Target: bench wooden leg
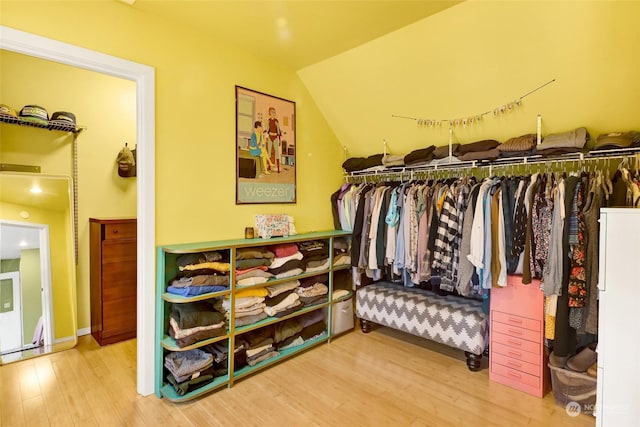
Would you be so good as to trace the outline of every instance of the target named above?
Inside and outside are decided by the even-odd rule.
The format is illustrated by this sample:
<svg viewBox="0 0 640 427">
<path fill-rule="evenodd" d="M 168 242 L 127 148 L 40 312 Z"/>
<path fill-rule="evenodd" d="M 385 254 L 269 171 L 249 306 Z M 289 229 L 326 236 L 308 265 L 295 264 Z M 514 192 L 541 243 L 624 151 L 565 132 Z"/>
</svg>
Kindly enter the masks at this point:
<svg viewBox="0 0 640 427">
<path fill-rule="evenodd" d="M 363 319 L 359 319 L 360 325 L 360 327 L 363 333 L 369 333 L 371 330 L 371 322 L 370 322 L 367 320 Z"/>
<path fill-rule="evenodd" d="M 482 355 L 478 355 L 465 351 L 466 359 L 467 357 L 466 362 L 469 370 L 472 371 L 478 371 L 481 369 L 481 365 Z"/>
</svg>

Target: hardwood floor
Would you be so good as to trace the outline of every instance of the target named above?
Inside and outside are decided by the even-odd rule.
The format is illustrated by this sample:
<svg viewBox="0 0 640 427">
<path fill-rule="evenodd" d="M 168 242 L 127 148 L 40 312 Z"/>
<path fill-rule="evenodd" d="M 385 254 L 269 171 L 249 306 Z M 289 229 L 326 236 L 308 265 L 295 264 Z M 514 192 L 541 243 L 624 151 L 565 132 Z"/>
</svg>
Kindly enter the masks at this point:
<svg viewBox="0 0 640 427">
<path fill-rule="evenodd" d="M 569 418 L 563 407 L 556 405 L 552 393 L 540 399 L 489 381 L 487 368 L 475 373 L 468 371 L 461 352 L 385 328 L 377 328 L 367 335 L 355 331 L 263 371 L 237 383 L 230 389 L 221 389 L 196 401 L 178 404 L 154 396 L 142 397 L 135 392 L 135 339 L 100 348 L 90 336 L 82 336 L 74 349 L 0 367 L 0 426 L 229 426 L 500 426 L 594 426 L 595 418 L 585 415 Z"/>
</svg>

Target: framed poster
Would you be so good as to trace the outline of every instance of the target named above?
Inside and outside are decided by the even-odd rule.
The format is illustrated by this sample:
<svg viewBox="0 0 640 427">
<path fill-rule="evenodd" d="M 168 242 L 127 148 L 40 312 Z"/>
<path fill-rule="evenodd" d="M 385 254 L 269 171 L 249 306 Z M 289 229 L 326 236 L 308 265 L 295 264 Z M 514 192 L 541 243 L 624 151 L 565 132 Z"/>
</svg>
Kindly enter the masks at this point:
<svg viewBox="0 0 640 427">
<path fill-rule="evenodd" d="M 295 121 L 295 102 L 287 100 L 238 86 L 235 88 L 236 112 L 236 204 L 287 203 L 296 203 L 296 144 Z"/>
</svg>

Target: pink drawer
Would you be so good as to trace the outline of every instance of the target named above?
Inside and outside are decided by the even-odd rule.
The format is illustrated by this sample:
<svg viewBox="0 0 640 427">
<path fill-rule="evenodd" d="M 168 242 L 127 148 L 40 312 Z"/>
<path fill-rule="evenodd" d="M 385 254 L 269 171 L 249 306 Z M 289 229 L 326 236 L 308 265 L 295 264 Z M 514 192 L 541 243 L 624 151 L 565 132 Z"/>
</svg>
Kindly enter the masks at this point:
<svg viewBox="0 0 640 427">
<path fill-rule="evenodd" d="M 531 375 L 538 376 L 540 375 L 540 364 L 529 363 L 493 352 L 492 355 L 491 363 L 496 363 L 506 367 L 520 371 Z"/>
<path fill-rule="evenodd" d="M 520 350 L 530 352 L 530 353 L 541 354 L 542 349 L 541 347 L 541 343 L 538 343 L 514 337 L 497 332 L 493 331 L 491 334 L 491 338 L 492 344 L 497 342 L 505 345 L 515 350 Z"/>
<path fill-rule="evenodd" d="M 536 353 L 532 353 L 516 348 L 511 347 L 497 342 L 493 342 L 490 347 L 491 351 L 491 357 L 493 357 L 497 354 L 507 356 L 513 359 L 522 361 L 527 362 L 533 364 L 539 364 L 541 359 L 540 354 Z"/>
<path fill-rule="evenodd" d="M 505 334 L 511 336 L 521 338 L 529 341 L 540 342 L 542 338 L 541 337 L 540 331 L 531 330 L 520 327 L 493 321 L 491 324 L 493 331 Z"/>
<path fill-rule="evenodd" d="M 540 284 L 538 280 L 534 280 L 530 285 L 523 285 L 521 276 L 508 275 L 507 280 L 508 286 L 501 288 L 492 288 L 490 297 L 491 303 L 491 310 L 504 313 L 512 313 L 517 317 L 522 317 L 528 319 L 544 320 L 544 315 L 543 311 L 544 305 L 544 293 L 539 289 Z"/>
<path fill-rule="evenodd" d="M 512 286 L 522 286 L 527 287 L 538 290 L 540 287 L 540 280 L 538 279 L 532 278 L 531 283 L 529 284 L 523 284 L 522 281 L 522 276 L 520 275 L 508 275 L 507 278 L 507 285 Z"/>
<path fill-rule="evenodd" d="M 509 325 L 515 326 L 531 330 L 541 332 L 541 324 L 540 320 L 536 320 L 527 318 L 498 311 L 492 310 L 491 315 L 492 322 L 494 321 Z"/>
<path fill-rule="evenodd" d="M 505 384 L 515 386 L 519 383 L 531 387 L 536 388 L 540 387 L 541 382 L 541 378 L 538 376 L 525 373 L 518 370 L 507 367 L 495 362 L 491 362 L 491 373 L 506 378 Z"/>
</svg>

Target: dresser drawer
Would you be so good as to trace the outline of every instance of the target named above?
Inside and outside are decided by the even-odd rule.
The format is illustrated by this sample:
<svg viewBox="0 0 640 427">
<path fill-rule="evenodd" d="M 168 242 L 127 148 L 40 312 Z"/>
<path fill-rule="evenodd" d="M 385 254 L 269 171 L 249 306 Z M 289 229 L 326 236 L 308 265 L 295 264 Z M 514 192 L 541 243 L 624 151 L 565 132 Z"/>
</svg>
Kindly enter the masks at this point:
<svg viewBox="0 0 640 427">
<path fill-rule="evenodd" d="M 106 240 L 102 242 L 102 265 L 107 264 L 120 263 L 126 261 L 132 261 L 136 262 L 137 258 L 137 242 L 134 240 Z"/>
<path fill-rule="evenodd" d="M 518 370 L 507 367 L 500 364 L 492 361 L 491 364 L 491 370 L 492 374 L 496 375 L 501 376 L 507 379 L 506 385 L 512 382 L 520 383 L 527 386 L 536 388 L 540 387 L 542 379 L 538 376 L 525 373 Z"/>
<path fill-rule="evenodd" d="M 113 264 L 107 269 L 103 269 L 102 284 L 102 296 L 103 302 L 105 301 L 127 297 L 131 297 L 135 298 L 137 291 L 137 269 L 136 260 L 131 261 L 125 261 Z"/>
<path fill-rule="evenodd" d="M 136 327 L 137 309 L 135 296 L 133 297 L 108 300 L 103 302 L 103 325 L 102 336 L 107 337 L 125 333 L 132 332 L 135 336 Z"/>
<path fill-rule="evenodd" d="M 521 327 L 527 329 L 534 331 L 541 331 L 541 323 L 539 320 L 535 320 L 527 318 L 498 311 L 492 311 L 491 315 L 491 319 L 495 321 L 509 325 Z"/>
<path fill-rule="evenodd" d="M 493 331 L 505 334 L 514 337 L 516 337 L 535 342 L 541 342 L 541 338 L 540 331 L 535 331 L 523 328 L 524 327 L 514 326 L 494 321 L 491 325 Z"/>
<path fill-rule="evenodd" d="M 516 350 L 520 350 L 538 354 L 541 354 L 542 349 L 541 346 L 543 344 L 525 340 L 500 333 L 495 331 L 491 333 L 491 337 L 492 342 L 500 343 L 505 345 Z"/>
<path fill-rule="evenodd" d="M 491 351 L 491 357 L 497 354 L 499 354 L 510 357 L 514 359 L 526 362 L 533 364 L 539 364 L 541 359 L 540 353 L 533 353 L 516 348 L 511 347 L 507 345 L 496 342 L 492 342 L 490 347 Z"/>
<path fill-rule="evenodd" d="M 540 375 L 540 365 L 537 363 L 530 363 L 520 360 L 499 354 L 493 352 L 491 362 L 499 364 L 503 366 L 523 372 L 531 375 L 538 376 Z"/>
<path fill-rule="evenodd" d="M 137 226 L 136 222 L 124 222 L 120 223 L 108 223 L 104 225 L 104 240 L 116 239 L 136 238 L 137 234 Z"/>
</svg>

